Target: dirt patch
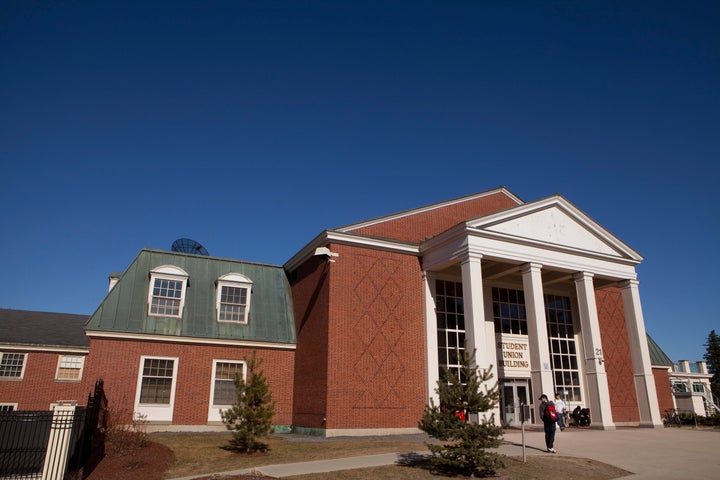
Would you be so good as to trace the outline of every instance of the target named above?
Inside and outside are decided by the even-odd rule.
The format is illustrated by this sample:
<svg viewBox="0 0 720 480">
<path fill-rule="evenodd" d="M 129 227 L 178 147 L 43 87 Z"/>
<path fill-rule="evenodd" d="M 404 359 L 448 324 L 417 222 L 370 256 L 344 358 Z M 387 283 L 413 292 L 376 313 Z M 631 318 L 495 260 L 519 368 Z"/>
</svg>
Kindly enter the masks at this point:
<svg viewBox="0 0 720 480">
<path fill-rule="evenodd" d="M 149 442 L 145 447 L 134 449 L 131 453 L 120 454 L 109 441 L 106 445 L 106 455 L 89 475 L 86 480 L 163 480 L 165 471 L 175 462 L 175 456 L 171 449 L 159 443 Z"/>
</svg>

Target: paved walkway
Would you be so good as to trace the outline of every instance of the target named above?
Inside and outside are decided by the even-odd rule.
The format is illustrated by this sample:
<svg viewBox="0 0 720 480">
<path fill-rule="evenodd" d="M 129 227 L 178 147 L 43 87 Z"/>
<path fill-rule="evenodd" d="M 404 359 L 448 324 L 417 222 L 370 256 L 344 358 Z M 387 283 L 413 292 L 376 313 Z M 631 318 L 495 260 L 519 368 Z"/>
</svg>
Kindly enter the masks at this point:
<svg viewBox="0 0 720 480">
<path fill-rule="evenodd" d="M 690 478 L 697 480 L 720 478 L 720 430 L 699 430 L 671 428 L 651 429 L 629 428 L 612 431 L 577 429 L 569 428 L 562 432 L 557 431 L 555 447 L 559 455 L 594 459 L 634 473 L 626 478 L 631 480 L 652 479 L 673 479 Z M 395 464 L 405 453 L 389 453 L 329 460 L 264 466 L 248 469 L 216 473 L 216 475 L 227 475 L 248 473 L 252 471 L 279 478 L 310 473 L 316 473 Z M 501 453 L 512 456 L 522 456 L 522 433 L 518 430 L 509 430 L 504 434 L 505 444 L 497 450 Z M 545 452 L 543 431 L 525 431 L 525 455 L 550 455 Z M 204 475 L 174 479 L 176 480 L 191 480 Z"/>
</svg>

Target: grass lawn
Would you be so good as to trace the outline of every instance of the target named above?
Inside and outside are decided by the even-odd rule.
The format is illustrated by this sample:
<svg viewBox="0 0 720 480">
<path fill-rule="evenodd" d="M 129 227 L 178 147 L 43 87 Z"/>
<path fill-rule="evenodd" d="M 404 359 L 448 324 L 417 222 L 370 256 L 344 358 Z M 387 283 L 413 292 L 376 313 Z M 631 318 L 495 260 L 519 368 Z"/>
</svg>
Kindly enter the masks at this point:
<svg viewBox="0 0 720 480">
<path fill-rule="evenodd" d="M 397 437 L 327 439 L 323 438 L 292 436 L 271 436 L 266 440 L 270 447 L 268 452 L 249 455 L 235 453 L 224 448 L 230 438 L 230 433 L 155 433 L 150 435 L 150 440 L 165 445 L 171 449 L 175 456 L 175 462 L 164 474 L 164 478 L 171 478 L 220 472 L 268 465 L 394 452 L 427 451 L 425 440 L 421 436 Z M 600 480 L 617 478 L 629 474 L 623 470 L 591 460 L 551 455 L 529 456 L 527 464 L 515 458 L 508 459 L 508 468 L 501 470 L 495 479 L 555 480 L 581 478 Z M 408 466 L 400 465 L 290 477 L 296 480 L 323 480 L 338 479 L 357 480 L 371 478 L 375 479 L 418 480 L 443 478 L 431 474 L 425 465 L 421 463 Z"/>
</svg>

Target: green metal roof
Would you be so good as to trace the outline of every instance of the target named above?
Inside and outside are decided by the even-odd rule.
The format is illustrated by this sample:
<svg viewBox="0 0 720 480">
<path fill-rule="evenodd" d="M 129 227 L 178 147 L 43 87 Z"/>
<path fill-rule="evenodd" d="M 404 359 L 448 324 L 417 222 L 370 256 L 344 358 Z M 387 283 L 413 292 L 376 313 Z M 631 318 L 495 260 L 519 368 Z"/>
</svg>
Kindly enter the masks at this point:
<svg viewBox="0 0 720 480">
<path fill-rule="evenodd" d="M 648 343 L 651 365 L 656 366 L 665 366 L 670 367 L 674 364 L 672 361 L 659 346 L 650 336 L 649 334 L 646 334 Z"/>
<path fill-rule="evenodd" d="M 181 253 L 143 249 L 134 260 L 91 317 L 86 326 L 87 331 L 176 336 L 226 340 L 268 342 L 294 344 L 296 339 L 290 287 L 282 267 L 278 266 Z M 148 299 L 150 272 L 161 265 L 172 265 L 183 269 L 189 275 L 182 318 L 148 316 Z M 249 319 L 247 324 L 216 322 L 216 282 L 219 277 L 229 273 L 240 273 L 250 278 L 253 282 L 250 301 Z"/>
</svg>

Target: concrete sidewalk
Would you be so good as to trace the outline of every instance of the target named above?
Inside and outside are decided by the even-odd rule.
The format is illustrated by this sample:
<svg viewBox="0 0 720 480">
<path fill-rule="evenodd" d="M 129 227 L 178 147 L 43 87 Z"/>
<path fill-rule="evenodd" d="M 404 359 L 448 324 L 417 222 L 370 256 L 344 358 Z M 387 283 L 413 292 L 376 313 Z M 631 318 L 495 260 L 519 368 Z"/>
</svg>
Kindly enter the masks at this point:
<svg viewBox="0 0 720 480">
<path fill-rule="evenodd" d="M 626 478 L 633 480 L 648 479 L 676 479 L 689 477 L 695 480 L 720 478 L 720 430 L 694 430 L 687 428 L 642 429 L 634 428 L 606 431 L 567 428 L 556 435 L 555 448 L 559 455 L 594 459 L 634 473 Z M 247 469 L 214 473 L 218 476 L 244 474 L 255 472 L 278 478 L 310 473 L 317 473 L 396 464 L 408 455 L 423 454 L 428 452 L 404 452 L 352 457 L 339 459 L 263 466 Z M 505 443 L 496 451 L 511 456 L 522 456 L 522 433 L 518 430 L 507 430 L 504 436 Z M 545 452 L 543 431 L 527 431 L 525 435 L 526 455 L 551 455 Z M 176 480 L 191 480 L 208 474 L 173 479 Z M 578 477 L 583 478 L 580 471 Z"/>
</svg>

